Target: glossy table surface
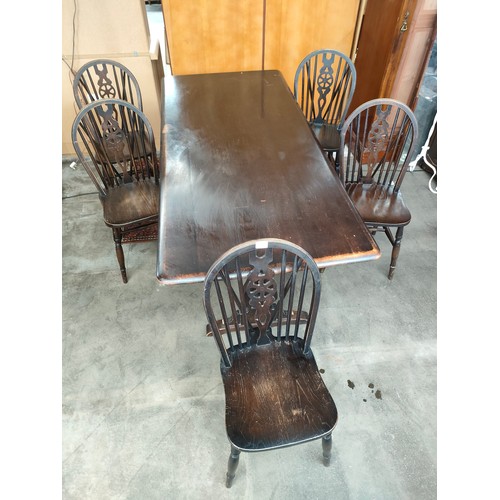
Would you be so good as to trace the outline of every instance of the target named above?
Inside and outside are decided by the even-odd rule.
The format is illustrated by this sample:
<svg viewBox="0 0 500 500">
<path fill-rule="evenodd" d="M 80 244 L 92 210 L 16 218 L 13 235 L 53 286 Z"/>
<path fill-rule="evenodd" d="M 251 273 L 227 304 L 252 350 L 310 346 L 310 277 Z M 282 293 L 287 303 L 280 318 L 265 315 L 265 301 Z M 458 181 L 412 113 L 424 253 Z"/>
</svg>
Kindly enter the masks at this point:
<svg viewBox="0 0 500 500">
<path fill-rule="evenodd" d="M 326 159 L 280 72 L 275 70 L 193 75 L 166 77 L 163 86 L 160 164 L 160 210 L 158 244 L 157 278 L 160 283 L 171 284 L 202 281 L 211 264 L 223 253 L 233 246 L 248 240 L 260 238 L 280 238 L 296 243 L 310 253 L 320 267 L 379 258 L 381 252 L 348 197 L 336 173 L 332 172 Z"/>
</svg>

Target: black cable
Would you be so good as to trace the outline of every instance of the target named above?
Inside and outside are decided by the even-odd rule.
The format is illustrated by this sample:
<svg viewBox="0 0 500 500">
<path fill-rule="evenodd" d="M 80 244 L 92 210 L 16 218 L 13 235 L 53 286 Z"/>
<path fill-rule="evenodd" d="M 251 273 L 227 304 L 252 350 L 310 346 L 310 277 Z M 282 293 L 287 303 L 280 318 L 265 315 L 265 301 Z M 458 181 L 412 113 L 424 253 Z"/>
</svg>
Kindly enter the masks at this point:
<svg viewBox="0 0 500 500">
<path fill-rule="evenodd" d="M 75 52 L 76 25 L 75 20 L 76 20 L 77 4 L 77 0 L 74 0 L 74 10 L 72 22 L 72 46 L 71 61 L 71 65 L 69 64 L 68 63 L 64 57 L 61 58 L 68 67 L 72 75 L 75 76 L 77 72 L 73 69 Z M 72 83 L 72 80 L 70 75 L 70 83 Z"/>
<path fill-rule="evenodd" d="M 74 0 L 74 10 L 72 24 L 73 31 L 72 36 L 72 53 L 71 66 L 70 68 L 73 74 L 75 74 L 73 67 L 74 61 L 75 48 L 76 28 L 75 22 L 77 9 L 77 0 Z"/>
</svg>

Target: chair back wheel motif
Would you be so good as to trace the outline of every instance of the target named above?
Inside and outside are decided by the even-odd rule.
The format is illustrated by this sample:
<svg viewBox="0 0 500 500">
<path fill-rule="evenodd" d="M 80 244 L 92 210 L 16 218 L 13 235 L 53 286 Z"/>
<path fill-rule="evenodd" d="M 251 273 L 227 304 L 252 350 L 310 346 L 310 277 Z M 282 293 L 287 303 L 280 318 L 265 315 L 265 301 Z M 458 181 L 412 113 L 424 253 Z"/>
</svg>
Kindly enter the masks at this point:
<svg viewBox="0 0 500 500">
<path fill-rule="evenodd" d="M 307 252 L 295 244 L 279 239 L 252 240 L 236 246 L 220 257 L 211 267 L 206 277 L 204 287 L 204 306 L 211 330 L 221 355 L 221 374 L 225 392 L 226 428 L 231 447 L 225 485 L 231 487 L 241 451 L 265 451 L 322 438 L 324 464 L 329 464 L 332 432 L 337 420 L 337 411 L 333 400 L 322 379 L 310 347 L 320 300 L 320 272 L 315 262 Z"/>
<path fill-rule="evenodd" d="M 340 132 L 353 96 L 356 84 L 356 69 L 350 58 L 337 50 L 329 49 L 322 49 L 311 52 L 303 59 L 297 68 L 294 79 L 294 96 L 301 109 L 327 155 L 331 161 L 335 152 L 335 162 L 338 171 L 337 153 L 340 145 Z"/>
<path fill-rule="evenodd" d="M 140 88 L 137 80 L 130 70 L 119 62 L 107 59 L 98 59 L 89 62 L 82 66 L 76 74 L 73 83 L 73 91 L 75 100 L 79 109 L 96 100 L 105 99 L 119 99 L 129 102 L 134 105 L 142 111 L 143 109 L 142 98 Z"/>
<path fill-rule="evenodd" d="M 97 190 L 103 209 L 104 222 L 112 229 L 116 253 L 124 284 L 127 280 L 122 243 L 156 240 L 159 208 L 159 166 L 152 127 L 143 112 L 130 103 L 117 99 L 104 99 L 91 102 L 82 109 L 75 118 L 72 129 L 73 146 L 78 157 Z"/>
<path fill-rule="evenodd" d="M 403 199 L 400 188 L 412 157 L 418 134 L 418 126 L 414 114 L 405 104 L 390 98 L 382 98 L 369 101 L 360 106 L 346 119 L 341 132 L 340 177 L 351 199 L 367 226 L 372 232 L 383 231 L 393 246 L 388 278 L 392 279 L 399 254 L 404 227 L 410 223 L 411 215 Z"/>
</svg>

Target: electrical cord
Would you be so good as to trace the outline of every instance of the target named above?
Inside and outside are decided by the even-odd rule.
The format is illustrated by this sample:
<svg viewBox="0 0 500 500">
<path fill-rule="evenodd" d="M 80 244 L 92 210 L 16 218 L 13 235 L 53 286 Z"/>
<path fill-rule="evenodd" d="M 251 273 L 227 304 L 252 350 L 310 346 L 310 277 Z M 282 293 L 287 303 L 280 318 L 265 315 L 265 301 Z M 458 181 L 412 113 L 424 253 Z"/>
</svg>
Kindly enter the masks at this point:
<svg viewBox="0 0 500 500">
<path fill-rule="evenodd" d="M 72 77 L 76 76 L 76 72 L 73 67 L 74 65 L 75 50 L 76 28 L 76 22 L 77 4 L 77 0 L 74 0 L 74 9 L 72 21 L 72 45 L 71 62 L 71 66 L 63 56 L 62 59 L 68 67 L 70 71 L 69 79 L 72 86 L 73 81 Z"/>
<path fill-rule="evenodd" d="M 91 192 L 75 194 L 75 195 L 64 196 L 63 195 L 62 200 L 69 199 L 77 197 L 89 195 L 94 195 L 99 193 L 96 190 L 95 192 Z"/>
<path fill-rule="evenodd" d="M 437 112 L 434 117 L 433 123 L 427 137 L 426 141 L 422 147 L 421 151 L 413 161 L 409 163 L 410 171 L 413 171 L 417 164 L 420 159 L 422 159 L 432 171 L 433 174 L 429 181 L 428 186 L 429 190 L 434 194 L 437 194 L 437 186 L 433 189 L 432 184 L 433 179 L 437 176 L 437 170 L 433 164 L 428 161 L 427 155 L 427 151 L 430 149 L 429 144 L 432 134 L 437 123 Z"/>
</svg>

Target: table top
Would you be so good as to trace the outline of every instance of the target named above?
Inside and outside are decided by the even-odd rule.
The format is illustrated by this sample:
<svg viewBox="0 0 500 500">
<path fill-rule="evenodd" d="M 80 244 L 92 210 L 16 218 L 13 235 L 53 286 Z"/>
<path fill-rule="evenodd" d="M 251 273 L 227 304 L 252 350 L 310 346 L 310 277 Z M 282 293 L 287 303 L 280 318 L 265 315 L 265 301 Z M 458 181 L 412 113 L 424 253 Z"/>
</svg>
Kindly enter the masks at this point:
<svg viewBox="0 0 500 500">
<path fill-rule="evenodd" d="M 296 243 L 310 253 L 320 267 L 379 258 L 381 252 L 348 197 L 336 173 L 332 170 L 280 72 L 276 70 L 175 76 L 165 78 L 163 86 L 160 167 L 160 209 L 158 243 L 157 278 L 160 283 L 171 284 L 202 281 L 211 264 L 222 254 L 234 245 L 256 238 L 280 238 Z"/>
</svg>

